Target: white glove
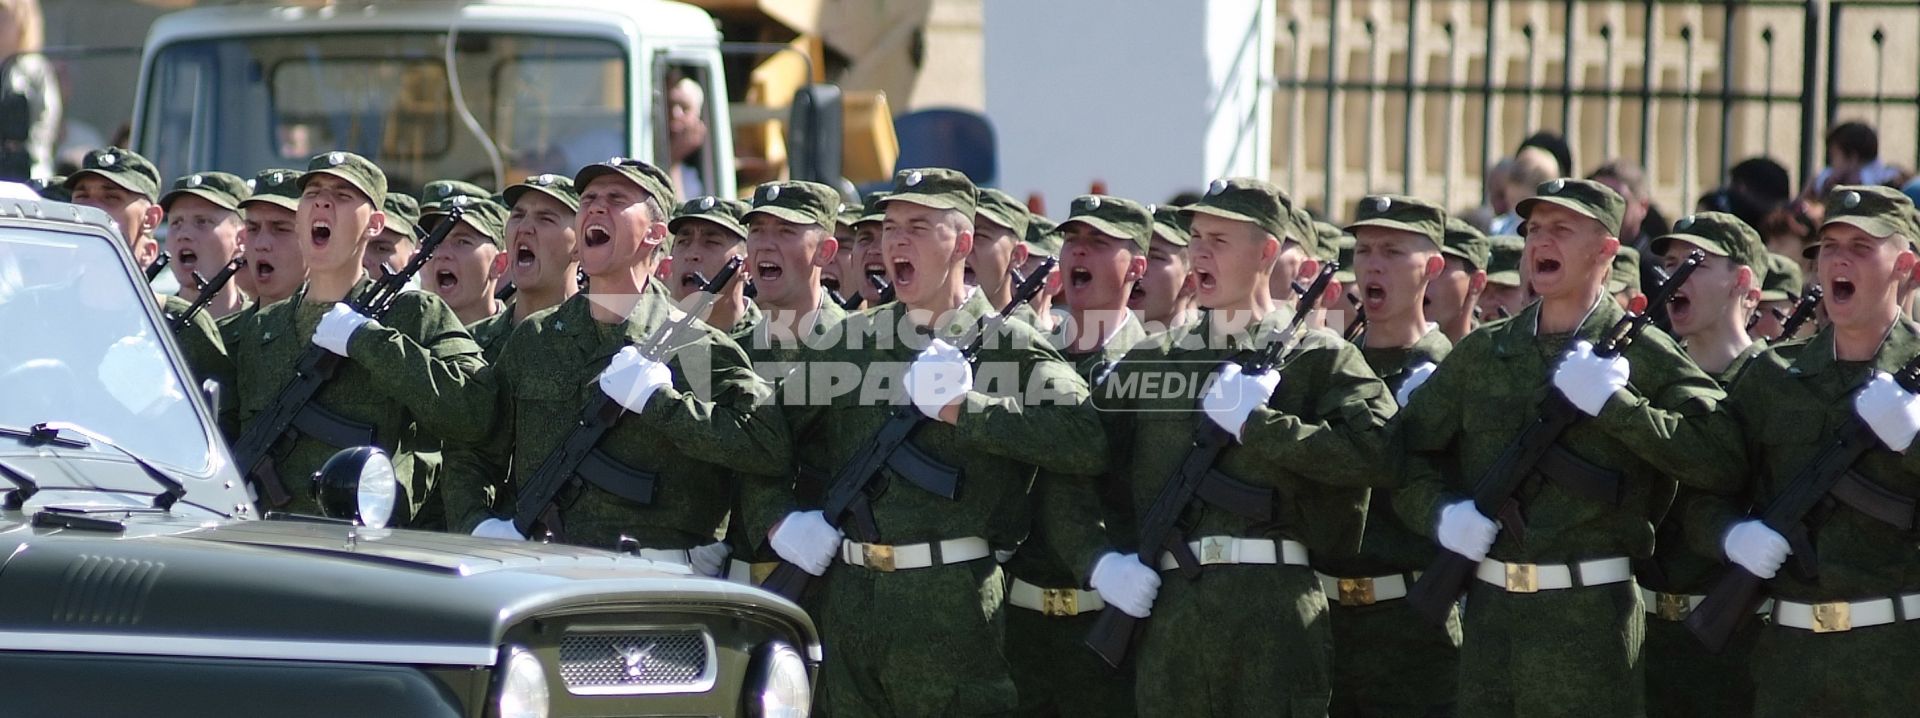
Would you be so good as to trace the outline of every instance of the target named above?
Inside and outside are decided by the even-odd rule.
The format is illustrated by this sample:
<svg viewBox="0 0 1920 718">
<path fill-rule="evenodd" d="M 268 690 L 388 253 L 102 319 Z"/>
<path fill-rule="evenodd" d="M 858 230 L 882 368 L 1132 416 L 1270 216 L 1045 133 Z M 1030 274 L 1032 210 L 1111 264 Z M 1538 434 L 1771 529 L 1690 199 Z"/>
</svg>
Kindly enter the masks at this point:
<svg viewBox="0 0 1920 718">
<path fill-rule="evenodd" d="M 335 303 L 322 317 L 312 337 L 312 343 L 340 356 L 344 357 L 348 356 L 348 343 L 355 332 L 373 320 L 353 310 L 344 303 Z"/>
<path fill-rule="evenodd" d="M 1437 365 L 1431 362 L 1423 362 L 1410 369 L 1395 395 L 1396 403 L 1403 407 L 1407 404 L 1412 394 L 1428 380 L 1435 370 Z"/>
<path fill-rule="evenodd" d="M 826 521 L 821 510 L 791 513 L 775 528 L 770 537 L 771 546 L 780 557 L 815 576 L 823 575 L 838 552 L 844 535 Z"/>
<path fill-rule="evenodd" d="M 1876 371 L 1870 380 L 1856 395 L 1854 401 L 1855 412 L 1887 446 L 1897 452 L 1904 452 L 1920 430 L 1920 397 L 1905 391 L 1887 373 Z"/>
<path fill-rule="evenodd" d="M 1604 358 L 1595 355 L 1591 343 L 1582 340 L 1564 356 L 1552 378 L 1553 385 L 1576 407 L 1590 416 L 1597 416 L 1615 392 L 1627 386 L 1630 371 L 1629 364 L 1623 356 Z"/>
<path fill-rule="evenodd" d="M 1476 562 L 1484 560 L 1499 530 L 1498 525 L 1477 510 L 1472 501 L 1462 501 L 1443 507 L 1436 529 L 1438 541 L 1444 548 Z"/>
<path fill-rule="evenodd" d="M 606 395 L 615 400 L 630 412 L 637 413 L 641 412 L 650 398 L 661 388 L 671 385 L 671 371 L 666 364 L 642 356 L 636 347 L 628 346 L 621 349 L 610 361 L 608 366 L 598 377 L 599 386 Z"/>
<path fill-rule="evenodd" d="M 903 382 L 909 397 L 922 414 L 938 421 L 941 409 L 951 404 L 973 388 L 972 370 L 960 350 L 942 340 L 934 339 L 917 356 L 904 375 Z"/>
<path fill-rule="evenodd" d="M 721 541 L 693 547 L 688 551 L 691 570 L 700 575 L 711 577 L 724 577 L 727 559 L 730 554 L 730 547 Z"/>
<path fill-rule="evenodd" d="M 1089 583 L 1100 595 L 1104 602 L 1135 618 L 1147 618 L 1161 582 L 1157 572 L 1141 563 L 1137 554 L 1107 553 L 1100 558 L 1092 571 Z"/>
<path fill-rule="evenodd" d="M 1213 386 L 1202 398 L 1202 409 L 1211 421 L 1240 440 L 1243 427 L 1255 407 L 1266 404 L 1280 383 L 1280 373 L 1271 370 L 1256 376 L 1244 374 L 1239 364 L 1228 362 L 1220 370 Z"/>
<path fill-rule="evenodd" d="M 527 538 L 519 533 L 510 519 L 489 518 L 478 524 L 471 534 L 476 537 L 522 541 Z"/>
<path fill-rule="evenodd" d="M 1734 525 L 1723 538 L 1722 547 L 1729 560 L 1761 579 L 1771 579 L 1792 550 L 1784 537 L 1758 520 L 1748 520 Z"/>
</svg>

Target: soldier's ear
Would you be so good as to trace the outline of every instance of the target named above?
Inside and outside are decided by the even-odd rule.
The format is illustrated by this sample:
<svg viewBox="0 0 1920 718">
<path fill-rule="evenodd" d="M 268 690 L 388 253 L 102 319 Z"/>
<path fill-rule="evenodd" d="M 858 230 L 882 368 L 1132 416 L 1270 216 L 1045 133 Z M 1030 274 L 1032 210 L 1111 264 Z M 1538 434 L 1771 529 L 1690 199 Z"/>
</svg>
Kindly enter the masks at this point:
<svg viewBox="0 0 1920 718">
<path fill-rule="evenodd" d="M 1295 279 L 1299 279 L 1304 283 L 1310 283 L 1310 281 L 1318 276 L 1322 265 L 1318 259 L 1308 258 L 1302 261 L 1296 273 Z"/>
<path fill-rule="evenodd" d="M 1129 264 L 1125 277 L 1125 281 L 1132 282 L 1137 282 L 1143 277 L 1147 266 L 1147 258 L 1143 255 L 1136 254 L 1132 258 Z"/>
<path fill-rule="evenodd" d="M 1471 276 L 1469 282 L 1469 294 L 1474 295 L 1479 295 L 1483 293 L 1487 284 L 1487 276 L 1485 270 L 1475 270 Z"/>
<path fill-rule="evenodd" d="M 385 212 L 377 209 L 371 213 L 365 239 L 370 240 L 378 236 L 384 230 L 387 219 Z"/>
<path fill-rule="evenodd" d="M 1030 258 L 1031 254 L 1029 247 L 1023 242 L 1015 240 L 1011 252 L 1009 266 L 1015 268 L 1023 267 Z"/>
<path fill-rule="evenodd" d="M 508 263 L 508 254 L 505 251 L 497 252 L 489 267 L 488 276 L 491 279 L 499 279 L 503 277 L 507 269 Z"/>
<path fill-rule="evenodd" d="M 1920 278 L 1920 261 L 1916 261 L 1916 254 L 1910 250 L 1903 250 L 1897 255 L 1895 263 L 1895 275 L 1896 281 L 1913 281 Z"/>
<path fill-rule="evenodd" d="M 827 234 L 822 239 L 819 245 L 819 249 L 812 262 L 812 266 L 823 268 L 834 262 L 839 252 L 839 242 L 833 235 Z"/>
<path fill-rule="evenodd" d="M 141 221 L 141 228 L 145 236 L 151 237 L 164 218 L 164 211 L 158 204 L 149 202 L 142 214 Z"/>
<path fill-rule="evenodd" d="M 1445 271 L 1446 264 L 1446 260 L 1444 256 L 1436 252 L 1430 255 L 1426 263 L 1425 274 L 1425 280 L 1430 281 L 1438 277 L 1441 273 Z"/>
</svg>

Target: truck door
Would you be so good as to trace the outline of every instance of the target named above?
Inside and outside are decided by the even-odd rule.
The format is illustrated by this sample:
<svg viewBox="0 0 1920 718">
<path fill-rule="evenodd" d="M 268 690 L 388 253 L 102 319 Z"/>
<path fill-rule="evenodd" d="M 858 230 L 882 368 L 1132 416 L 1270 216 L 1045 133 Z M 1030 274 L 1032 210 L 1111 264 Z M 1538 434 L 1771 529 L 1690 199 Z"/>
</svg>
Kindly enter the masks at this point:
<svg viewBox="0 0 1920 718">
<path fill-rule="evenodd" d="M 732 137 L 726 88 L 721 84 L 720 57 L 716 47 L 666 48 L 655 53 L 651 76 L 650 113 L 652 149 L 656 164 L 669 173 L 682 200 L 703 195 L 735 196 L 735 177 L 729 169 L 732 165 Z"/>
</svg>

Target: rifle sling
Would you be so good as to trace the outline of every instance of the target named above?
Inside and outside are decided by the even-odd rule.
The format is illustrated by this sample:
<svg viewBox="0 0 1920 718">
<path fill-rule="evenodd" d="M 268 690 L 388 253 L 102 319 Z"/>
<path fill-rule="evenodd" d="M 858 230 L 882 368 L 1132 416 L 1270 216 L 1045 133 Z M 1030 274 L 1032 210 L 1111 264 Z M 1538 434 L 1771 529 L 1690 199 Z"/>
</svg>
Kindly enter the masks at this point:
<svg viewBox="0 0 1920 718">
<path fill-rule="evenodd" d="M 1620 473 L 1588 462 L 1557 443 L 1548 449 L 1533 469 L 1544 479 L 1571 495 L 1610 506 L 1619 506 L 1624 497 L 1624 484 Z"/>
<path fill-rule="evenodd" d="M 615 459 L 596 447 L 587 453 L 575 470 L 576 475 L 598 488 L 626 500 L 643 505 L 651 505 L 659 478 L 657 474 L 634 468 Z"/>
<path fill-rule="evenodd" d="M 342 449 L 376 445 L 376 426 L 352 420 L 326 409 L 315 402 L 309 401 L 294 415 L 291 426 L 297 433 L 336 449 Z"/>
<path fill-rule="evenodd" d="M 1837 502 L 1862 514 L 1904 532 L 1912 532 L 1915 526 L 1916 499 L 1893 491 L 1853 470 L 1849 470 L 1840 476 L 1830 493 Z"/>
</svg>

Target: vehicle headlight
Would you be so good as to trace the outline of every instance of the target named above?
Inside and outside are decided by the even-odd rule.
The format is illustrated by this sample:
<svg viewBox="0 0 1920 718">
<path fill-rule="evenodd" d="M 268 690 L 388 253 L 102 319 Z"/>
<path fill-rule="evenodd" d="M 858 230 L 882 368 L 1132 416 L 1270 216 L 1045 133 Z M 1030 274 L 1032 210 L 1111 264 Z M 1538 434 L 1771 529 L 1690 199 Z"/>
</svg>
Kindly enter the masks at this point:
<svg viewBox="0 0 1920 718">
<path fill-rule="evenodd" d="M 546 718 L 549 714 L 549 692 L 543 667 L 533 654 L 520 647 L 511 647 L 500 678 L 497 702 L 497 715 L 501 718 Z"/>
<path fill-rule="evenodd" d="M 313 477 L 313 492 L 324 516 L 342 519 L 355 519 L 368 528 L 385 528 L 392 520 L 399 493 L 398 481 L 390 458 L 382 450 L 372 447 L 357 447 L 339 451 L 329 458 Z"/>
<path fill-rule="evenodd" d="M 748 686 L 755 691 L 748 694 L 748 715 L 764 718 L 807 718 L 810 712 L 812 699 L 808 668 L 800 653 L 790 645 L 782 642 L 774 642 L 763 647 L 754 662 L 759 669 Z"/>
</svg>

